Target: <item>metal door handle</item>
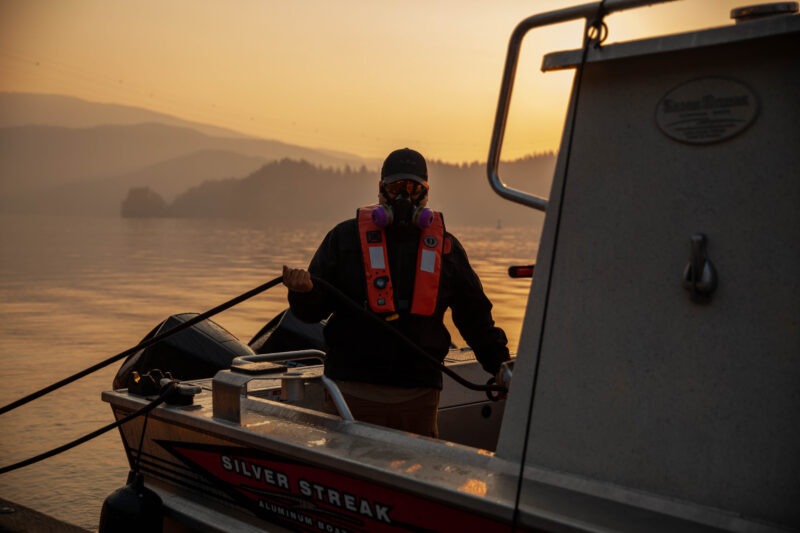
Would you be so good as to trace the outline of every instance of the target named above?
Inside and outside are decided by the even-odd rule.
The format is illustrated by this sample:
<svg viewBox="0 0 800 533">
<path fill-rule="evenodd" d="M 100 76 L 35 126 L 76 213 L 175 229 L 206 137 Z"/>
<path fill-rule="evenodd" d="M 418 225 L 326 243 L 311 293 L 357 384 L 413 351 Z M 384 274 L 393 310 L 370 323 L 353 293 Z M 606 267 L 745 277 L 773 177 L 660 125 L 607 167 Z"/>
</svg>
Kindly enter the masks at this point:
<svg viewBox="0 0 800 533">
<path fill-rule="evenodd" d="M 717 274 L 715 268 L 707 256 L 706 245 L 707 239 L 704 234 L 696 234 L 691 237 L 691 247 L 690 260 L 683 272 L 682 286 L 691 292 L 691 298 L 696 301 L 708 298 L 713 293 L 717 286 Z"/>
</svg>

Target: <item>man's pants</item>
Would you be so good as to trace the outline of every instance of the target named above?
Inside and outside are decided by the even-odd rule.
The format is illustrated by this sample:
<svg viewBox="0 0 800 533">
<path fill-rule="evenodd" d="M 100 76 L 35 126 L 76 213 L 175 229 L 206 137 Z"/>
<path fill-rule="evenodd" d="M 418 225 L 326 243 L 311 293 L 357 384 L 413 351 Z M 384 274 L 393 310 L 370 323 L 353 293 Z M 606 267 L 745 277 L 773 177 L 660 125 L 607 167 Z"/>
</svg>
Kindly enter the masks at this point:
<svg viewBox="0 0 800 533">
<path fill-rule="evenodd" d="M 343 395 L 355 419 L 361 421 L 431 437 L 438 437 L 437 416 L 440 390 L 432 389 L 422 395 L 409 401 L 394 403 L 385 403 L 366 400 L 348 395 Z M 325 410 L 332 414 L 339 414 L 326 391 Z"/>
</svg>

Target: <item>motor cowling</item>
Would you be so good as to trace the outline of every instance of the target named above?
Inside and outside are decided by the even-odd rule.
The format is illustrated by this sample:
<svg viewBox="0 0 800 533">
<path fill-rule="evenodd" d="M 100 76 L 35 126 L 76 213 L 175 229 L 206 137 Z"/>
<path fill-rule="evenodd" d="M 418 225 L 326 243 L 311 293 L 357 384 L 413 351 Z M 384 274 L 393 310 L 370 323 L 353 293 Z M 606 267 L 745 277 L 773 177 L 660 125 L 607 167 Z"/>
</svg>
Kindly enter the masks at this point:
<svg viewBox="0 0 800 533">
<path fill-rule="evenodd" d="M 212 377 L 220 370 L 229 368 L 234 358 L 255 353 L 252 349 L 222 327 L 211 320 L 205 320 L 169 337 L 154 345 L 136 352 L 125 361 L 116 374 L 113 384 L 114 390 L 127 387 L 129 375 L 134 371 L 144 374 L 155 368 L 171 374 L 175 379 L 188 380 L 208 378 Z M 170 316 L 147 335 L 142 342 L 171 329 L 196 317 L 197 313 L 183 313 Z"/>
<path fill-rule="evenodd" d="M 311 349 L 326 351 L 326 344 L 324 339 L 323 330 L 327 320 L 315 323 L 306 323 L 297 318 L 290 309 L 286 309 L 266 324 L 251 340 L 248 344 L 250 348 L 259 354 Z"/>
</svg>

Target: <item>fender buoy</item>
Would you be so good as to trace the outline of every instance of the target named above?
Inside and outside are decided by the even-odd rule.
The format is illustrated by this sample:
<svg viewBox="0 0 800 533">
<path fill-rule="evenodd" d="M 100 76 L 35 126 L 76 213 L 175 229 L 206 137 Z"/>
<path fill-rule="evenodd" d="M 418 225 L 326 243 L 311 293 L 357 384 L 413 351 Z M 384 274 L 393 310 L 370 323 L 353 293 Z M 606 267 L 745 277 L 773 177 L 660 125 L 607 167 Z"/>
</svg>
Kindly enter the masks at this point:
<svg viewBox="0 0 800 533">
<path fill-rule="evenodd" d="M 145 487 L 142 474 L 138 472 L 130 472 L 127 485 L 115 491 L 104 500 L 100 517 L 99 533 L 161 533 L 163 517 L 161 498 L 153 491 Z"/>
</svg>

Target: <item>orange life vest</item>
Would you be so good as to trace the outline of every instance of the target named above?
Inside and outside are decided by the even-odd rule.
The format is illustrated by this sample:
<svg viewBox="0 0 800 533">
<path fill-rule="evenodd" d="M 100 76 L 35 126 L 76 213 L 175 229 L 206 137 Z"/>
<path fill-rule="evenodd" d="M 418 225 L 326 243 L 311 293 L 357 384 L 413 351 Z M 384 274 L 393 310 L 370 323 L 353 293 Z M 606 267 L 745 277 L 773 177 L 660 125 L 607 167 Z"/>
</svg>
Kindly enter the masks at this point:
<svg viewBox="0 0 800 533">
<path fill-rule="evenodd" d="M 377 205 L 358 209 L 357 217 L 362 254 L 366 277 L 367 293 L 370 309 L 377 313 L 395 313 L 393 288 L 389 268 L 385 230 L 372 222 L 372 211 Z M 445 236 L 442 215 L 438 212 L 434 212 L 433 223 L 421 231 L 418 249 L 411 309 L 412 314 L 430 316 L 435 312 L 438 293 Z"/>
</svg>

